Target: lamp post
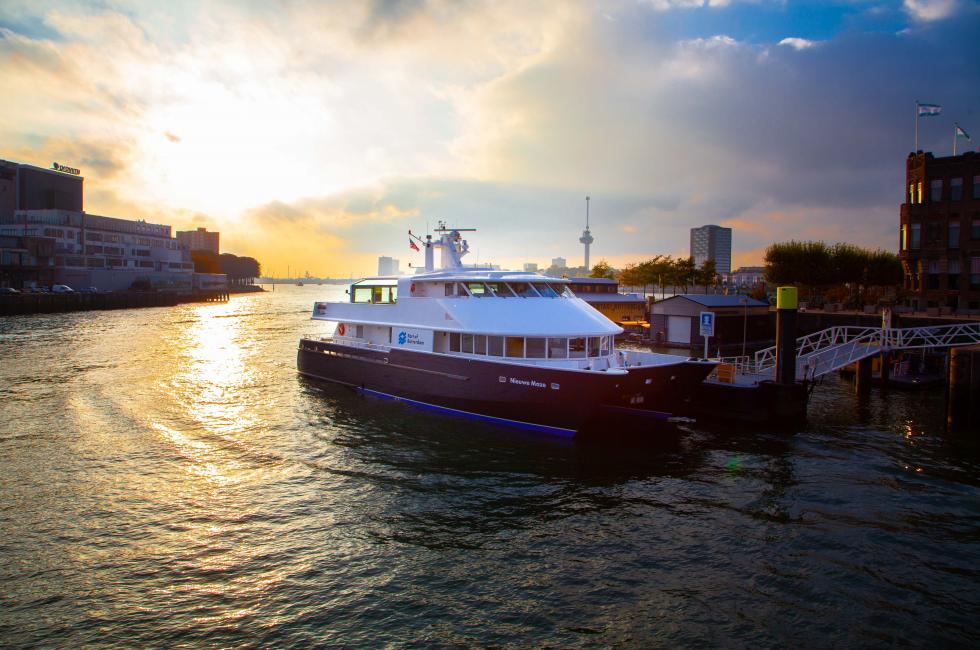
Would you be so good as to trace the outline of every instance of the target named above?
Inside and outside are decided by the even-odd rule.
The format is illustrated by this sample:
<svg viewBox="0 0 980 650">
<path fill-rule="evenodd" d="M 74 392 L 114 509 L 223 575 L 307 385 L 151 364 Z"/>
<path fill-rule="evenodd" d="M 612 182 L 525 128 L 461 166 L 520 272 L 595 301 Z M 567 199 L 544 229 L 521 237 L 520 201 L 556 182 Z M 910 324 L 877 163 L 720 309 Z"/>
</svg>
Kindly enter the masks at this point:
<svg viewBox="0 0 980 650">
<path fill-rule="evenodd" d="M 746 355 L 747 327 L 747 297 L 743 296 L 739 299 L 743 306 L 743 333 L 742 356 L 745 357 Z"/>
</svg>

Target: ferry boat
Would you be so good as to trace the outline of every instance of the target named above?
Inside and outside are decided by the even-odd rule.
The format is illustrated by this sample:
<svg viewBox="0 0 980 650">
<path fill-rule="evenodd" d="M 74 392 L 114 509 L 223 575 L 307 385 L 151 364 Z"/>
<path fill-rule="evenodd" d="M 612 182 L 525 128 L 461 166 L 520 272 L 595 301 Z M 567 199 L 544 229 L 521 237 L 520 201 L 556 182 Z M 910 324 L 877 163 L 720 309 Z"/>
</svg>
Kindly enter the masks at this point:
<svg viewBox="0 0 980 650">
<path fill-rule="evenodd" d="M 559 435 L 570 435 L 602 427 L 611 414 L 660 419 L 669 419 L 715 366 L 715 362 L 672 355 L 614 348 L 614 337 L 624 330 L 568 290 L 568 280 L 548 277 L 535 273 L 498 271 L 463 266 L 462 259 L 470 247 L 460 234 L 473 229 L 450 229 L 440 222 L 436 239 L 413 236 L 425 249 L 425 270 L 412 276 L 367 278 L 350 284 L 347 302 L 315 302 L 311 319 L 333 323 L 333 335 L 301 338 L 296 363 L 301 375 L 347 385 L 367 394 L 402 401 L 453 414 Z M 436 248 L 440 250 L 440 269 L 434 266 Z"/>
</svg>

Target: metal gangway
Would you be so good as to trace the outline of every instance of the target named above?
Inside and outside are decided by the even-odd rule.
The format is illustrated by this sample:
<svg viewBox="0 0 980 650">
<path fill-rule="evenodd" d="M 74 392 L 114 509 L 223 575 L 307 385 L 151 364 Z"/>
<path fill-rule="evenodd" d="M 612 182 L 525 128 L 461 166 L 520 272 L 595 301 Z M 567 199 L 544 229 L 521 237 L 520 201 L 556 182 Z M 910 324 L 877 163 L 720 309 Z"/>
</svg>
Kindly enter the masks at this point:
<svg viewBox="0 0 980 650">
<path fill-rule="evenodd" d="M 803 380 L 812 380 L 841 369 L 862 359 L 890 351 L 935 348 L 941 348 L 980 344 L 980 321 L 960 324 L 902 328 L 872 328 L 849 326 L 838 326 L 819 331 L 797 339 L 797 359 L 796 378 Z M 776 346 L 757 351 L 754 356 L 721 358 L 716 360 L 735 368 L 734 383 L 749 384 L 775 378 L 776 362 Z"/>
</svg>

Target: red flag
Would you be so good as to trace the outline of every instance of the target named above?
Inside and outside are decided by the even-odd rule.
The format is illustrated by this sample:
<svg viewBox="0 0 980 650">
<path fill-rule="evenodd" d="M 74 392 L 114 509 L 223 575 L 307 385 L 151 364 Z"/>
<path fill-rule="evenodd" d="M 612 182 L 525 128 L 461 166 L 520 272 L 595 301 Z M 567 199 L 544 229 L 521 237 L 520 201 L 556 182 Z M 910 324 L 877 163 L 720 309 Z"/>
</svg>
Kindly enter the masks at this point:
<svg viewBox="0 0 980 650">
<path fill-rule="evenodd" d="M 410 248 L 415 251 L 419 251 L 420 249 L 412 239 L 409 240 Z"/>
</svg>

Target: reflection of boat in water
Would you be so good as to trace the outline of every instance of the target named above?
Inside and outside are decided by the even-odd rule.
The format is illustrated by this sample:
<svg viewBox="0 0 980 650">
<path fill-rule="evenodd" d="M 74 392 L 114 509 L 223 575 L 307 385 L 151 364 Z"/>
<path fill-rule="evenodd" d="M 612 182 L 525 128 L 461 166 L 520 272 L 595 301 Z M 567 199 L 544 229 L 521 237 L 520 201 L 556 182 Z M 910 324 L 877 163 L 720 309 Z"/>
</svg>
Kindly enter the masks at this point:
<svg viewBox="0 0 980 650">
<path fill-rule="evenodd" d="M 347 303 L 315 303 L 312 319 L 337 323 L 331 338 L 302 338 L 296 363 L 301 374 L 353 386 L 365 392 L 457 414 L 566 435 L 597 426 L 608 415 L 667 419 L 694 391 L 715 364 L 679 356 L 613 348 L 613 338 L 623 330 L 569 291 L 567 281 L 529 273 L 493 271 L 462 267 L 461 258 L 469 250 L 459 231 L 439 226 L 439 240 L 418 240 L 425 246 L 426 270 L 416 276 L 371 278 L 352 283 Z M 434 269 L 434 248 L 441 249 L 441 269 Z"/>
</svg>

